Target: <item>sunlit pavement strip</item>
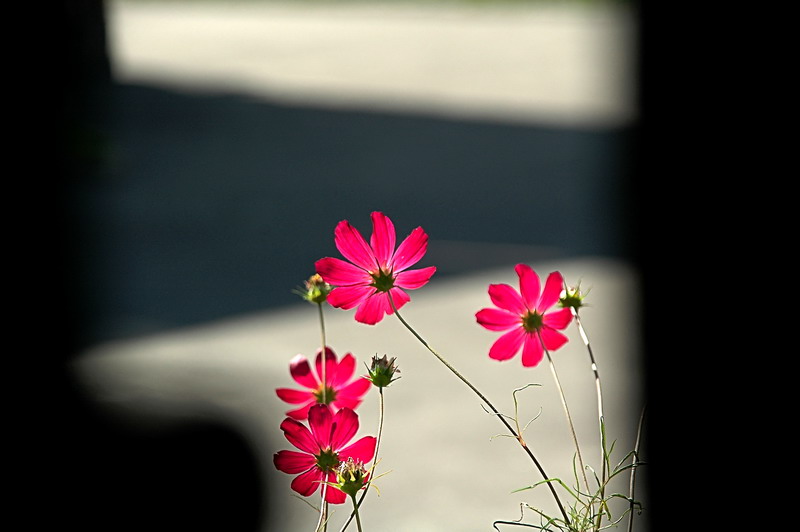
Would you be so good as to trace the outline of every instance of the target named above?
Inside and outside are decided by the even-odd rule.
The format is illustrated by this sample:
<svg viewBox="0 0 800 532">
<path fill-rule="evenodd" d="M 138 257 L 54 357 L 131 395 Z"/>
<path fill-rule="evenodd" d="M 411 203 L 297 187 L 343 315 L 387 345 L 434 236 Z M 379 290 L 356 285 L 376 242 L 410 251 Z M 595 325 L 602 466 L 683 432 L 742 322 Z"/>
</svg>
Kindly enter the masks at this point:
<svg viewBox="0 0 800 532">
<path fill-rule="evenodd" d="M 575 5 L 516 6 L 494 7 L 436 3 L 429 5 L 401 2 L 378 3 L 348 2 L 341 4 L 250 2 L 128 2 L 115 0 L 108 7 L 109 44 L 114 60 L 114 73 L 119 81 L 156 80 L 189 90 L 205 87 L 227 88 L 290 103 L 335 105 L 423 111 L 435 114 L 568 124 L 625 124 L 634 117 L 635 16 L 622 7 Z"/>
<path fill-rule="evenodd" d="M 495 519 L 518 519 L 520 502 L 531 502 L 551 512 L 554 506 L 545 488 L 514 494 L 509 492 L 542 479 L 513 439 L 493 436 L 503 433 L 503 426 L 482 410 L 479 399 L 418 343 L 396 318 L 388 319 L 373 327 L 356 323 L 351 311 L 325 310 L 329 345 L 340 354 L 352 352 L 362 364 L 374 354 L 396 356 L 403 377 L 386 390 L 386 420 L 379 473 L 392 470 L 379 481 L 380 497 L 371 494 L 362 513 L 365 529 L 401 531 L 488 530 Z M 115 414 L 162 421 L 195 414 L 227 422 L 241 430 L 261 455 L 264 476 L 272 489 L 270 507 L 274 509 L 264 531 L 309 530 L 316 517 L 306 504 L 291 495 L 291 477 L 275 470 L 270 459 L 275 451 L 290 447 L 278 427 L 288 407 L 275 396 L 274 388 L 293 385 L 287 363 L 296 353 L 313 354 L 319 338 L 316 308 L 299 300 L 297 305 L 237 319 L 99 347 L 85 354 L 75 368 L 88 393 Z M 570 480 L 573 448 L 548 365 L 523 370 L 518 356 L 505 364 L 490 360 L 486 353 L 497 335 L 475 324 L 474 312 L 490 304 L 486 290 L 490 282 L 517 283 L 512 264 L 505 267 L 433 282 L 412 294 L 412 302 L 402 310 L 404 318 L 503 412 L 513 414 L 512 391 L 529 383 L 540 383 L 519 393 L 521 425 L 539 415 L 523 434 L 549 474 Z M 641 379 L 637 274 L 622 262 L 588 260 L 530 264 L 543 275 L 558 268 L 569 282 L 580 279 L 584 288 L 591 288 L 588 307 L 582 314 L 602 376 L 609 438 L 617 440 L 617 460 L 633 447 L 641 402 L 639 386 Z M 588 355 L 575 328 L 569 328 L 569 343 L 553 355 L 581 441 L 584 461 L 598 466 L 595 386 Z M 362 435 L 377 433 L 378 395 L 372 391 L 359 409 Z M 616 489 L 627 491 L 627 475 Z M 343 510 L 332 521 L 339 530 Z"/>
</svg>

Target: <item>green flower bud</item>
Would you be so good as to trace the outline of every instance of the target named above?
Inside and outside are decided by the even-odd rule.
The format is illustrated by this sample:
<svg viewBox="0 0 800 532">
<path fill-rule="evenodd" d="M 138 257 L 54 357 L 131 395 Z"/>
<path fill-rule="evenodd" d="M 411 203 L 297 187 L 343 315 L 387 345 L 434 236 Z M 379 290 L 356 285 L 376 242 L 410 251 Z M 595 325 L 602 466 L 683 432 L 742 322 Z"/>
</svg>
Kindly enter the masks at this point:
<svg viewBox="0 0 800 532">
<path fill-rule="evenodd" d="M 351 456 L 345 461 L 340 463 L 336 471 L 337 482 L 334 486 L 352 497 L 353 497 L 365 486 L 368 474 L 368 472 L 360 461 L 356 461 Z"/>
<path fill-rule="evenodd" d="M 395 364 L 396 356 L 389 359 L 385 354 L 381 359 L 376 356 L 372 356 L 372 361 L 371 365 L 368 369 L 368 374 L 367 378 L 377 387 L 381 388 L 386 387 L 392 382 L 401 377 L 394 377 L 395 373 L 401 373 Z"/>
<path fill-rule="evenodd" d="M 324 281 L 322 277 L 318 274 L 313 274 L 308 280 L 304 282 L 305 288 L 292 291 L 299 295 L 308 302 L 313 303 L 320 304 L 325 302 L 329 293 L 332 291 L 333 287 Z"/>
<path fill-rule="evenodd" d="M 568 287 L 562 290 L 558 305 L 563 308 L 573 308 L 577 313 L 577 310 L 585 305 L 583 301 L 588 293 L 587 290 L 584 294 L 580 289 L 580 282 L 576 287 Z"/>
</svg>

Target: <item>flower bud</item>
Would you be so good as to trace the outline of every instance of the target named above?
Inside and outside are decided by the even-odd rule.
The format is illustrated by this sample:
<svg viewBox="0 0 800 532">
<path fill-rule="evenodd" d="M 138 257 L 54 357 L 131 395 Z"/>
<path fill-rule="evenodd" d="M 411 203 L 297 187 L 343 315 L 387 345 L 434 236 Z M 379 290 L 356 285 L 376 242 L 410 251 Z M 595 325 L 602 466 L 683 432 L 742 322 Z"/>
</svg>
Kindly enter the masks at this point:
<svg viewBox="0 0 800 532">
<path fill-rule="evenodd" d="M 576 287 L 568 287 L 562 290 L 559 301 L 559 305 L 563 308 L 573 308 L 575 312 L 585 305 L 583 301 L 588 293 L 587 290 L 584 294 L 580 289 L 580 282 Z"/>
<path fill-rule="evenodd" d="M 322 277 L 318 274 L 314 274 L 309 279 L 304 282 L 305 288 L 296 290 L 294 292 L 307 301 L 311 303 L 321 304 L 325 302 L 329 293 L 332 291 L 333 287 L 324 281 Z"/>
<path fill-rule="evenodd" d="M 400 378 L 393 375 L 400 372 L 395 363 L 396 357 L 388 359 L 386 354 L 380 359 L 376 355 L 372 357 L 372 363 L 368 370 L 368 375 L 366 378 L 370 380 L 376 387 L 381 388 L 386 387 L 392 382 Z"/>
<path fill-rule="evenodd" d="M 359 461 L 354 460 L 351 456 L 345 461 L 340 463 L 336 471 L 337 482 L 334 486 L 353 498 L 365 485 L 368 477 L 368 473 L 363 464 Z"/>
</svg>

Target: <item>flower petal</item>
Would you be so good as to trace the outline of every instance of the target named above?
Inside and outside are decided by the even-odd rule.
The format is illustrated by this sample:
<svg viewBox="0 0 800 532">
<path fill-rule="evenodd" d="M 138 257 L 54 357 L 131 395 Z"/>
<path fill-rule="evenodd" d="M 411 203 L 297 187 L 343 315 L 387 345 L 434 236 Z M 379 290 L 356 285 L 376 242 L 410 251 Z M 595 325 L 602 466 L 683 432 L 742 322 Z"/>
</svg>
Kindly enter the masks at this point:
<svg viewBox="0 0 800 532">
<path fill-rule="evenodd" d="M 500 308 L 514 313 L 521 317 L 527 312 L 527 308 L 520 294 L 512 287 L 506 284 L 490 284 L 488 291 L 490 298 L 495 305 Z"/>
<path fill-rule="evenodd" d="M 319 468 L 315 467 L 306 472 L 299 475 L 291 482 L 291 488 L 302 496 L 311 496 L 318 488 L 321 485 L 320 482 L 323 478 L 323 473 Z"/>
<path fill-rule="evenodd" d="M 306 390 L 298 390 L 286 388 L 279 388 L 275 390 L 278 397 L 285 402 L 292 404 L 300 404 L 315 399 L 312 393 Z"/>
<path fill-rule="evenodd" d="M 369 325 L 373 325 L 381 321 L 387 311 L 388 301 L 386 293 L 376 293 L 362 301 L 358 308 L 354 317 L 356 321 Z"/>
<path fill-rule="evenodd" d="M 350 380 L 355 373 L 356 361 L 351 353 L 347 353 L 339 362 L 334 373 L 328 373 L 328 379 L 329 385 L 339 393 L 338 389 Z"/>
<path fill-rule="evenodd" d="M 287 418 L 281 423 L 280 427 L 283 431 L 286 439 L 296 447 L 301 450 L 314 455 L 319 453 L 320 447 L 317 441 L 314 437 L 311 432 L 305 425 L 294 419 Z"/>
<path fill-rule="evenodd" d="M 337 400 L 360 400 L 367 392 L 372 385 L 371 381 L 363 377 L 360 377 L 344 387 L 337 389 L 336 393 L 337 397 Z M 350 408 L 356 409 L 352 405 Z"/>
<path fill-rule="evenodd" d="M 308 419 L 312 434 L 320 449 L 326 449 L 331 446 L 330 441 L 332 429 L 332 420 L 333 416 L 329 407 L 324 404 L 315 404 L 309 410 L 309 415 Z M 312 454 L 318 454 L 317 452 Z"/>
<path fill-rule="evenodd" d="M 392 301 L 394 302 L 395 306 L 398 310 L 411 300 L 410 296 L 401 289 L 396 287 L 395 287 L 390 290 L 389 294 L 391 294 Z M 393 314 L 394 311 L 389 300 L 389 295 L 385 293 L 386 314 Z"/>
<path fill-rule="evenodd" d="M 328 503 L 333 504 L 340 504 L 344 503 L 347 499 L 346 494 L 337 488 L 332 486 L 328 485 L 325 495 L 325 499 Z M 329 472 L 327 476 L 327 481 L 334 483 L 337 481 L 336 476 L 334 472 Z"/>
<path fill-rule="evenodd" d="M 541 313 L 543 313 L 557 302 L 564 287 L 563 278 L 559 272 L 551 272 L 548 277 L 545 284 L 545 287 L 535 308 Z"/>
<path fill-rule="evenodd" d="M 336 375 L 338 368 L 338 361 L 335 353 L 331 348 L 326 346 L 325 365 L 325 377 L 324 381 L 330 386 L 331 385 L 332 377 Z M 322 383 L 323 381 L 322 377 L 323 373 L 322 369 L 322 350 L 318 348 L 315 361 L 315 368 L 318 376 L 320 377 L 319 382 Z"/>
<path fill-rule="evenodd" d="M 304 356 L 298 353 L 290 362 L 290 374 L 297 383 L 309 389 L 316 389 L 319 385 L 317 378 L 312 372 L 308 359 Z"/>
<path fill-rule="evenodd" d="M 392 260 L 391 269 L 396 273 L 404 270 L 416 264 L 425 254 L 427 250 L 428 236 L 421 227 L 417 227 L 403 240 L 396 251 Z"/>
<path fill-rule="evenodd" d="M 306 420 L 308 417 L 308 412 L 311 407 L 316 404 L 316 398 L 301 407 L 297 409 L 288 411 L 286 413 L 287 416 L 293 419 L 298 420 Z"/>
<path fill-rule="evenodd" d="M 350 263 L 340 259 L 331 257 L 325 257 L 315 262 L 315 271 L 322 277 L 324 281 L 334 286 L 345 286 L 371 284 L 372 280 L 371 276 L 364 270 Z"/>
<path fill-rule="evenodd" d="M 372 436 L 365 436 L 352 444 L 340 450 L 339 453 L 340 460 L 345 461 L 351 456 L 354 460 L 359 460 L 363 463 L 368 463 L 374 456 L 377 439 Z"/>
<path fill-rule="evenodd" d="M 351 408 L 341 408 L 333 417 L 330 440 L 330 446 L 334 451 L 338 452 L 340 448 L 347 444 L 357 432 L 359 425 L 358 416 Z"/>
<path fill-rule="evenodd" d="M 436 266 L 432 266 L 421 269 L 402 271 L 395 276 L 395 285 L 406 289 L 416 289 L 421 287 L 428 283 L 432 275 L 436 272 Z"/>
<path fill-rule="evenodd" d="M 377 263 L 375 256 L 372 250 L 358 230 L 347 221 L 344 220 L 339 223 L 335 229 L 335 244 L 337 248 L 343 256 L 356 265 L 368 271 L 372 271 L 376 269 Z"/>
<path fill-rule="evenodd" d="M 274 455 L 273 460 L 275 467 L 282 472 L 290 474 L 296 474 L 304 472 L 314 467 L 316 463 L 316 459 L 310 454 L 287 450 L 281 450 Z"/>
<path fill-rule="evenodd" d="M 521 347 L 526 334 L 523 328 L 519 327 L 508 332 L 501 336 L 490 348 L 489 357 L 495 360 L 507 360 L 515 356 Z"/>
<path fill-rule="evenodd" d="M 486 308 L 476 312 L 476 319 L 478 323 L 488 330 L 499 331 L 504 331 L 521 324 L 521 320 L 520 316 L 505 310 L 490 308 Z"/>
<path fill-rule="evenodd" d="M 396 233 L 394 225 L 389 218 L 380 212 L 373 212 L 371 215 L 373 227 L 373 231 L 370 242 L 372 249 L 380 267 L 385 270 L 390 270 L 390 264 L 396 241 Z"/>
<path fill-rule="evenodd" d="M 536 309 L 536 305 L 539 301 L 541 287 L 540 278 L 530 266 L 523 264 L 517 264 L 515 270 L 519 277 L 520 292 L 523 300 L 528 309 L 532 310 Z"/>
<path fill-rule="evenodd" d="M 525 367 L 533 367 L 539 364 L 543 358 L 544 352 L 539 338 L 536 333 L 527 333 L 524 342 L 522 356 L 522 365 Z"/>
<path fill-rule="evenodd" d="M 548 350 L 552 351 L 556 350 L 567 343 L 568 339 L 565 335 L 555 330 L 548 327 L 543 327 L 540 332 L 544 345 Z"/>
<path fill-rule="evenodd" d="M 555 311 L 546 313 L 543 317 L 543 324 L 548 327 L 561 330 L 567 327 L 573 318 L 571 310 L 569 308 L 565 308 Z"/>
<path fill-rule="evenodd" d="M 342 287 L 334 288 L 328 296 L 327 301 L 330 305 L 336 308 L 341 308 L 345 310 L 349 310 L 359 305 L 370 296 L 376 292 L 375 287 L 365 286 L 348 286 Z"/>
</svg>

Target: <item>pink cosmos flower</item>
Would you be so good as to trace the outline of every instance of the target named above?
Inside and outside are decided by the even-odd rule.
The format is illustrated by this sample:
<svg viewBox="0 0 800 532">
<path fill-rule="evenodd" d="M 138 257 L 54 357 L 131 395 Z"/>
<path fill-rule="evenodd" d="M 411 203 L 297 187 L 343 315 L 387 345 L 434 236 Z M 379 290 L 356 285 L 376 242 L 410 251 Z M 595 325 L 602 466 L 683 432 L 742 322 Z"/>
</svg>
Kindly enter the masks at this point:
<svg viewBox="0 0 800 532">
<path fill-rule="evenodd" d="M 288 441 L 301 451 L 281 450 L 274 455 L 273 461 L 276 468 L 285 473 L 299 475 L 291 481 L 291 488 L 302 496 L 311 496 L 323 482 L 337 483 L 336 471 L 340 464 L 351 459 L 356 462 L 366 463 L 373 459 L 376 445 L 376 437 L 366 436 L 347 446 L 359 428 L 358 416 L 354 411 L 346 407 L 333 414 L 328 406 L 319 403 L 310 408 L 308 418 L 310 429 L 300 422 L 288 417 L 282 422 L 281 427 Z M 332 504 L 342 504 L 346 499 L 345 492 L 328 485 L 325 500 Z"/>
<path fill-rule="evenodd" d="M 488 291 L 491 299 L 498 308 L 485 308 L 476 313 L 477 322 L 487 329 L 495 331 L 508 331 L 495 341 L 489 352 L 490 358 L 497 360 L 507 360 L 515 356 L 522 347 L 522 363 L 526 368 L 535 366 L 542 360 L 544 352 L 543 347 L 550 351 L 556 350 L 568 341 L 566 336 L 556 330 L 565 329 L 572 319 L 570 308 L 547 312 L 559 299 L 563 284 L 562 275 L 557 272 L 551 272 L 542 291 L 539 276 L 526 264 L 519 264 L 514 268 L 519 277 L 520 293 L 507 284 L 491 284 Z"/>
<path fill-rule="evenodd" d="M 308 359 L 299 353 L 290 361 L 290 373 L 294 380 L 307 389 L 301 390 L 285 388 L 277 388 L 276 392 L 279 398 L 288 403 L 301 406 L 296 409 L 285 412 L 287 416 L 299 420 L 307 419 L 309 410 L 314 404 L 323 403 L 329 405 L 334 413 L 345 406 L 353 410 L 362 402 L 362 398 L 370 388 L 372 382 L 363 376 L 350 381 L 355 372 L 356 360 L 349 352 L 339 362 L 332 348 L 326 347 L 325 360 L 325 387 L 322 383 L 322 356 L 321 349 L 317 350 L 315 367 L 317 372 L 312 372 Z M 325 392 L 325 397 L 323 402 L 323 388 Z"/>
<path fill-rule="evenodd" d="M 389 298 L 389 293 L 398 310 L 411 299 L 403 289 L 416 289 L 425 285 L 436 270 L 435 266 L 414 270 L 407 270 L 422 258 L 427 250 L 428 236 L 420 226 L 413 230 L 400 244 L 395 251 L 396 231 L 390 219 L 380 212 L 371 213 L 373 231 L 369 244 L 347 220 L 340 221 L 335 230 L 335 243 L 338 250 L 349 262 L 336 258 L 327 257 L 316 261 L 316 270 L 326 282 L 335 287 L 326 300 L 333 306 L 347 310 L 358 307 L 354 318 L 359 322 L 372 325 L 382 320 L 384 315 L 393 313 Z"/>
</svg>

